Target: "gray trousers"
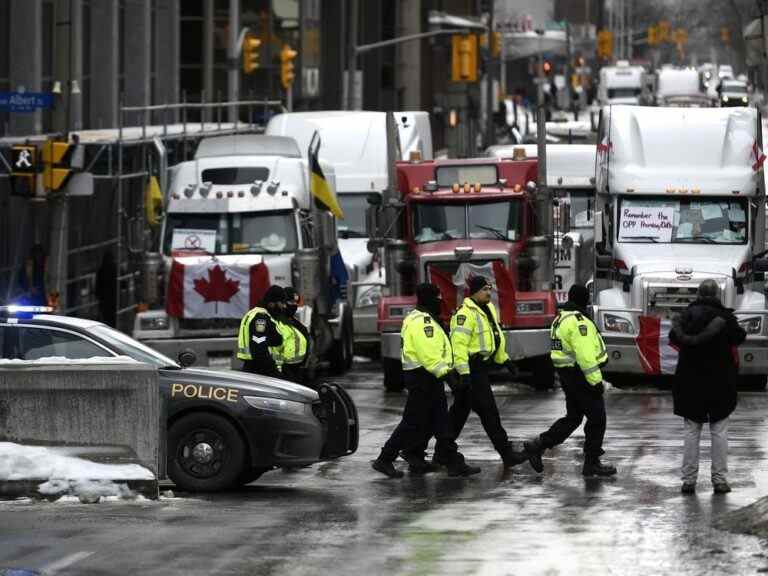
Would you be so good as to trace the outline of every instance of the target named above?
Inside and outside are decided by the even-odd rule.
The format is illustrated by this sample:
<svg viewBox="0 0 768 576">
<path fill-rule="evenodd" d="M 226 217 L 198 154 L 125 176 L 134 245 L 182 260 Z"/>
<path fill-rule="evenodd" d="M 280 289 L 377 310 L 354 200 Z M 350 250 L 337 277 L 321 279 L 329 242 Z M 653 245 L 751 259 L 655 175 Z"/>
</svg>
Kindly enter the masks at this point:
<svg viewBox="0 0 768 576">
<path fill-rule="evenodd" d="M 713 483 L 720 482 L 725 482 L 728 470 L 727 462 L 728 444 L 728 417 L 709 424 L 711 440 L 711 478 Z M 703 424 L 684 418 L 684 428 L 685 434 L 682 470 L 682 480 L 686 483 L 696 483 L 699 467 L 699 445 Z"/>
</svg>

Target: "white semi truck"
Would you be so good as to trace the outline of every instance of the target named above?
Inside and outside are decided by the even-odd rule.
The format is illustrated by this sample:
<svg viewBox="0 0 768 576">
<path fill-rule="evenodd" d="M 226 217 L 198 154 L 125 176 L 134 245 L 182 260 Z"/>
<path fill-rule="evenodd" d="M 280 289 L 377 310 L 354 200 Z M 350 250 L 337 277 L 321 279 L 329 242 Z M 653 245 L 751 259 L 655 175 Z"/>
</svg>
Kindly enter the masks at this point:
<svg viewBox="0 0 768 576">
<path fill-rule="evenodd" d="M 768 373 L 768 315 L 763 288 L 763 274 L 768 268 L 768 261 L 764 258 L 765 206 L 761 121 L 757 110 L 749 108 L 717 109 L 646 108 L 615 106 L 604 109 L 600 124 L 596 179 L 594 313 L 608 350 L 608 372 L 644 374 L 673 374 L 678 354 L 669 344 L 668 333 L 672 318 L 696 298 L 697 288 L 704 279 L 713 279 L 720 285 L 723 305 L 733 309 L 748 337 L 738 350 L 741 374 L 762 386 Z"/>
<path fill-rule="evenodd" d="M 338 274 L 340 262 L 337 252 L 335 221 L 330 213 L 312 208 L 308 164 L 294 139 L 246 134 L 202 139 L 193 159 L 172 167 L 173 178 L 165 199 L 165 214 L 155 249 L 145 256 L 143 275 L 144 297 L 150 309 L 137 313 L 133 336 L 172 358 L 185 348 L 194 351 L 201 366 L 232 360 L 240 320 L 247 310 L 256 305 L 269 285 L 293 286 L 303 299 L 302 320 L 311 329 L 313 358 L 327 358 L 335 372 L 342 372 L 351 366 L 353 331 L 351 312 L 343 295 L 343 274 Z M 321 162 L 322 170 L 333 189 L 334 176 L 332 167 Z"/>
<path fill-rule="evenodd" d="M 640 104 L 643 88 L 643 82 L 645 71 L 643 67 L 630 65 L 627 60 L 620 60 L 613 66 L 607 66 L 600 69 L 598 92 L 598 100 L 601 106 L 616 104 L 625 104 L 636 105 Z"/>
<path fill-rule="evenodd" d="M 655 98 L 657 106 L 704 107 L 710 105 L 710 96 L 701 88 L 699 74 L 695 68 L 665 66 L 657 73 L 656 92 Z"/>
</svg>

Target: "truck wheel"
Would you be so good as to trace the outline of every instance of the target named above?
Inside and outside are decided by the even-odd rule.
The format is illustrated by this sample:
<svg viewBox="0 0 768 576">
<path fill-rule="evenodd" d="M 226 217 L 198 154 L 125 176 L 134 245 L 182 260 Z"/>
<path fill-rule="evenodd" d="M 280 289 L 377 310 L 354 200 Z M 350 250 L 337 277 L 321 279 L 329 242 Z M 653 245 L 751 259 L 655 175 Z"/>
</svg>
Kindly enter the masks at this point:
<svg viewBox="0 0 768 576">
<path fill-rule="evenodd" d="M 548 390 L 554 388 L 555 382 L 555 372 L 549 355 L 536 357 L 529 360 L 529 364 L 532 377 L 530 384 L 537 390 Z"/>
<path fill-rule="evenodd" d="M 352 331 L 347 321 L 345 323 L 340 340 L 334 342 L 333 348 L 330 353 L 330 368 L 333 374 L 338 375 L 342 375 L 350 369 L 353 359 L 353 340 Z"/>
<path fill-rule="evenodd" d="M 404 390 L 402 368 L 401 361 L 389 358 L 383 358 L 382 361 L 384 372 L 384 387 L 387 392 L 400 392 Z"/>
<path fill-rule="evenodd" d="M 193 492 L 203 492 L 218 491 L 232 486 L 243 473 L 246 457 L 246 449 L 244 441 L 232 423 L 220 415 L 208 413 L 194 413 L 180 419 L 173 424 L 168 432 L 168 475 L 181 490 Z"/>
</svg>

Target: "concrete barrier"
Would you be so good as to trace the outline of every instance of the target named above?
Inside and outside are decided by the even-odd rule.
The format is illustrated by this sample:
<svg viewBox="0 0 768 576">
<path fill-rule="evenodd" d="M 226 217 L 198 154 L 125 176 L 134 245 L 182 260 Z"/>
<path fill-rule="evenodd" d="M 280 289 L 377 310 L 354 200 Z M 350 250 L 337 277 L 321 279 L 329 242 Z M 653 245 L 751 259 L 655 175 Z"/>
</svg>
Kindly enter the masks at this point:
<svg viewBox="0 0 768 576">
<path fill-rule="evenodd" d="M 160 396 L 157 370 L 148 364 L 107 364 L 17 365 L 0 368 L 0 441 L 28 445 L 73 447 L 73 454 L 100 463 L 139 463 L 159 478 L 165 477 L 165 415 Z M 158 490 L 155 480 L 154 493 Z"/>
</svg>

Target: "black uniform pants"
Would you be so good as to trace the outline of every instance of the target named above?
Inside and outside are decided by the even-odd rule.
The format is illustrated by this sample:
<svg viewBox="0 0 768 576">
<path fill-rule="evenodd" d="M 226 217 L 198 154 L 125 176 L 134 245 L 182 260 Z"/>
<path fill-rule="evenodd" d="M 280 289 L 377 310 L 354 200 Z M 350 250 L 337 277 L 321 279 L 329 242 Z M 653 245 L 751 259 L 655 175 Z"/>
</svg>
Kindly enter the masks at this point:
<svg viewBox="0 0 768 576">
<path fill-rule="evenodd" d="M 447 401 L 444 389 L 444 384 L 423 368 L 404 372 L 405 385 L 408 390 L 408 396 L 401 421 L 383 447 L 380 458 L 393 462 L 401 451 L 412 454 L 422 454 L 431 436 L 435 436 L 441 453 L 445 454 L 446 462 L 450 462 L 456 453 L 455 443 L 450 442 L 448 430 Z"/>
<path fill-rule="evenodd" d="M 254 360 L 247 360 L 243 361 L 242 371 L 254 374 L 258 374 L 278 378 L 282 377 L 280 372 L 276 369 L 274 361 L 267 362 Z"/>
<path fill-rule="evenodd" d="M 605 404 L 602 392 L 596 389 L 587 382 L 581 370 L 577 367 L 557 368 L 557 370 L 566 399 L 566 415 L 555 422 L 547 431 L 540 435 L 540 439 L 544 448 L 551 448 L 564 442 L 580 425 L 586 415 L 584 452 L 587 457 L 598 458 L 603 454 L 602 445 L 606 428 L 606 417 Z"/>
<path fill-rule="evenodd" d="M 496 450 L 503 455 L 508 448 L 508 435 L 501 423 L 498 408 L 489 382 L 489 373 L 493 364 L 492 359 L 485 362 L 478 358 L 469 360 L 471 387 L 454 394 L 454 401 L 449 411 L 449 427 L 451 438 L 455 441 L 460 435 L 469 415 L 470 411 L 474 411 L 479 417 L 486 433 Z"/>
<path fill-rule="evenodd" d="M 282 379 L 290 381 L 299 384 L 303 384 L 304 377 L 303 370 L 303 363 L 299 363 L 293 364 L 284 363 L 282 366 Z"/>
</svg>

